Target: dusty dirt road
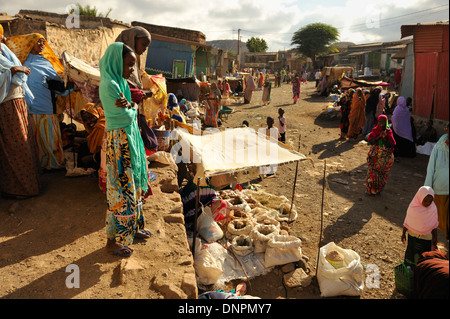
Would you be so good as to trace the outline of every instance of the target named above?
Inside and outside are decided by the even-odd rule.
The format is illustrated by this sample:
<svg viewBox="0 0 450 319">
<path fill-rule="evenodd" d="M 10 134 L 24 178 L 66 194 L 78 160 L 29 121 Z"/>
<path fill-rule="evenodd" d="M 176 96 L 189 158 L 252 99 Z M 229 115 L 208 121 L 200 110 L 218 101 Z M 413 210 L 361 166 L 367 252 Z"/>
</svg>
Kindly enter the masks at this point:
<svg viewBox="0 0 450 319">
<path fill-rule="evenodd" d="M 180 224 L 168 224 L 158 219 L 155 212 L 165 206 L 176 207 L 178 199 L 170 194 L 164 194 L 168 199 L 158 203 L 159 190 L 146 206 L 149 228 L 155 240 L 134 244 L 139 280 L 122 286 L 117 273 L 120 260 L 104 252 L 105 237 L 104 218 L 106 206 L 105 195 L 97 188 L 97 180 L 91 177 L 65 178 L 63 172 L 44 173 L 42 193 L 39 197 L 21 201 L 0 200 L 0 275 L 0 298 L 12 299 L 27 298 L 164 298 L 164 294 L 151 288 L 155 279 L 170 280 L 170 271 L 177 272 L 175 268 L 167 270 L 167 261 L 189 266 L 189 253 L 179 236 Z M 393 270 L 398 260 L 402 260 L 406 247 L 400 241 L 402 224 L 408 204 L 424 181 L 428 156 L 420 155 L 413 159 L 402 159 L 394 165 L 384 192 L 380 197 L 367 197 L 364 192 L 368 146 L 362 143 L 339 140 L 339 117 L 330 118 L 325 111 L 329 99 L 314 95 L 314 83 L 302 84 L 301 99 L 296 105 L 292 104 L 291 86 L 285 83 L 279 88 L 272 88 L 272 102 L 264 107 L 261 101 L 261 91 L 255 91 L 251 104 L 231 104 L 236 111 L 223 121 L 223 127 L 237 127 L 246 119 L 253 128 L 266 127 L 266 116 L 277 117 L 278 107 L 284 108 L 287 121 L 287 143 L 297 149 L 300 134 L 301 151 L 312 160 L 300 162 L 297 180 L 295 202 L 299 215 L 296 221 L 289 225 L 291 234 L 302 239 L 302 252 L 307 256 L 314 276 L 321 227 L 322 177 L 326 160 L 326 180 L 322 245 L 332 241 L 343 248 L 355 250 L 361 257 L 363 265 L 375 264 L 380 270 L 380 288 L 364 289 L 361 299 L 392 299 L 404 298 L 395 291 Z M 282 283 L 283 275 L 278 268 L 268 274 L 252 279 L 249 294 L 263 298 L 320 298 L 320 290 L 316 281 L 306 288 L 285 288 Z M 280 166 L 274 177 L 259 181 L 259 185 L 267 192 L 291 199 L 296 163 Z M 83 280 L 81 290 L 68 289 L 64 284 L 67 276 L 66 266 L 73 263 L 81 267 Z M 446 252 L 449 245 L 439 231 L 439 247 Z M 170 236 L 171 246 L 165 244 Z M 156 172 L 162 175 L 162 168 Z"/>
<path fill-rule="evenodd" d="M 339 116 L 332 117 L 326 110 L 329 99 L 315 94 L 315 82 L 302 83 L 300 101 L 293 105 L 290 85 L 284 83 L 278 88 L 272 88 L 271 103 L 265 107 L 261 101 L 261 91 L 255 91 L 251 104 L 234 106 L 235 112 L 224 122 L 224 126 L 237 127 L 246 119 L 253 128 L 266 127 L 267 115 L 277 119 L 279 106 L 284 109 L 287 122 L 287 143 L 297 151 L 300 139 L 300 151 L 313 161 L 300 161 L 295 194 L 295 204 L 299 213 L 298 219 L 290 225 L 290 233 L 302 239 L 302 252 L 310 258 L 310 264 L 314 275 L 319 247 L 332 241 L 342 248 L 355 250 L 360 256 L 363 266 L 376 265 L 380 272 L 380 288 L 365 289 L 361 299 L 387 299 L 404 298 L 395 290 L 394 277 L 394 267 L 403 259 L 405 248 L 401 241 L 402 225 L 408 205 L 425 178 L 428 156 L 419 154 L 413 159 L 401 158 L 399 163 L 395 163 L 386 186 L 381 196 L 372 197 L 366 195 L 364 186 L 367 170 L 366 157 L 369 147 L 359 139 L 355 141 L 348 141 L 339 140 Z M 316 280 L 308 288 L 296 288 L 284 289 L 282 282 L 282 271 L 275 270 L 268 275 L 255 278 L 252 282 L 253 294 L 265 298 L 318 298 L 320 291 Z M 264 179 L 258 184 L 267 192 L 292 198 L 296 164 L 287 164 L 279 167 L 275 177 Z M 326 161 L 326 184 L 324 202 L 323 235 L 320 246 L 321 215 L 323 174 Z M 448 243 L 440 230 L 438 247 L 443 251 L 448 251 Z"/>
</svg>

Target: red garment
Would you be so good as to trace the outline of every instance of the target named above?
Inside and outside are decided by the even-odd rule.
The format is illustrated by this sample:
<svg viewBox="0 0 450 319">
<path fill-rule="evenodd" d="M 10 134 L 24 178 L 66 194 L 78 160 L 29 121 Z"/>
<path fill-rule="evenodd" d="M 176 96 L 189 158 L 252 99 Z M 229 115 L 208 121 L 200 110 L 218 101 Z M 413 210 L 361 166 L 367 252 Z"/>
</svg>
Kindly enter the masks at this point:
<svg viewBox="0 0 450 319">
<path fill-rule="evenodd" d="M 369 135 L 368 138 L 368 140 L 370 140 L 380 135 L 382 130 L 378 123 L 377 126 L 374 127 L 372 131 Z M 393 133 L 391 129 L 386 129 L 385 132 L 386 132 L 386 136 L 388 139 L 392 147 L 394 147 L 396 144 L 395 140 L 393 136 Z M 386 120 L 386 124 L 387 122 L 387 116 L 385 115 L 381 115 L 378 117 L 378 121 L 381 117 L 384 117 Z"/>
<path fill-rule="evenodd" d="M 131 97 L 132 102 L 137 103 L 137 104 L 141 102 L 144 94 L 143 90 L 138 89 L 130 87 Z"/>
<path fill-rule="evenodd" d="M 400 84 L 402 75 L 400 70 L 398 69 L 395 73 L 394 77 L 396 82 L 396 84 Z"/>
</svg>

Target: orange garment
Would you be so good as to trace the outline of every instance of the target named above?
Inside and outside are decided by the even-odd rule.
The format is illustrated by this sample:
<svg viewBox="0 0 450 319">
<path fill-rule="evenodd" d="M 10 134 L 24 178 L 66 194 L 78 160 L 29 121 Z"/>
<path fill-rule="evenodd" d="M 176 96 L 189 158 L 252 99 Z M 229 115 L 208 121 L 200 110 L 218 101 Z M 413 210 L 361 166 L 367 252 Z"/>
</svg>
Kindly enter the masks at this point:
<svg viewBox="0 0 450 319">
<path fill-rule="evenodd" d="M 93 103 L 89 103 L 85 105 L 82 111 L 88 112 L 92 115 L 98 119 L 94 122 L 88 123 L 83 122 L 87 132 L 88 132 L 87 141 L 90 152 L 94 154 L 100 151 L 103 141 L 104 134 L 106 130 L 106 121 L 102 107 L 97 106 Z"/>
<path fill-rule="evenodd" d="M 31 33 L 33 34 L 22 35 L 10 37 L 7 39 L 6 44 L 9 48 L 17 57 L 20 61 L 23 64 L 32 50 L 34 46 L 40 39 L 44 39 L 45 43 L 45 48 L 40 54 L 51 63 L 53 67 L 60 76 L 63 72 L 64 68 L 62 64 L 56 55 L 51 48 L 46 40 L 41 34 L 37 33 Z"/>
<path fill-rule="evenodd" d="M 364 126 L 366 122 L 365 111 L 365 102 L 366 100 L 361 89 L 359 87 L 353 96 L 352 101 L 350 112 L 348 116 L 349 117 L 349 121 L 348 138 L 356 138 L 360 133 Z"/>
</svg>

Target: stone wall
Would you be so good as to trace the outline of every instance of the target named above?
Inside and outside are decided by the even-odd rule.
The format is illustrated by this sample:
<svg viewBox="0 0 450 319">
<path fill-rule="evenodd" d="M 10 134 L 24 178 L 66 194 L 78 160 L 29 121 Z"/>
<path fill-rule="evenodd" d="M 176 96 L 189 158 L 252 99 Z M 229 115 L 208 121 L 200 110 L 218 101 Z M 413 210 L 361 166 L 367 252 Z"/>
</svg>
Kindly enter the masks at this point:
<svg viewBox="0 0 450 319">
<path fill-rule="evenodd" d="M 80 16 L 80 28 L 67 28 L 66 23 L 67 15 L 31 10 L 20 10 L 17 19 L 8 23 L 3 23 L 6 37 L 34 33 L 39 33 L 44 36 L 55 53 L 59 57 L 65 51 L 82 60 L 91 65 L 97 65 L 109 45 L 114 42 L 118 35 L 124 30 L 132 26 L 121 22 L 107 18 Z M 147 51 L 141 57 L 141 65 L 146 62 Z"/>
</svg>

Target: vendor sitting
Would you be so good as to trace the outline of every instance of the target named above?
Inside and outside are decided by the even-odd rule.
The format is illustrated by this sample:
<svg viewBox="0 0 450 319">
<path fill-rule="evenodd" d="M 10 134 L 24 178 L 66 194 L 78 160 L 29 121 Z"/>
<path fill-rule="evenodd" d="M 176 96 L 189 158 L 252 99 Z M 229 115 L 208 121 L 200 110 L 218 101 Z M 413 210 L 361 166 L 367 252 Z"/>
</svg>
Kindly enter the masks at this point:
<svg viewBox="0 0 450 319">
<path fill-rule="evenodd" d="M 83 121 L 83 124 L 87 133 L 87 142 L 80 145 L 78 152 L 78 161 L 77 165 L 80 167 L 99 169 L 100 165 L 100 154 L 106 127 L 106 121 L 103 110 L 99 104 L 89 103 L 79 112 Z"/>
</svg>

